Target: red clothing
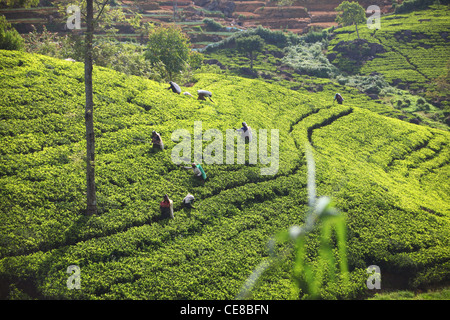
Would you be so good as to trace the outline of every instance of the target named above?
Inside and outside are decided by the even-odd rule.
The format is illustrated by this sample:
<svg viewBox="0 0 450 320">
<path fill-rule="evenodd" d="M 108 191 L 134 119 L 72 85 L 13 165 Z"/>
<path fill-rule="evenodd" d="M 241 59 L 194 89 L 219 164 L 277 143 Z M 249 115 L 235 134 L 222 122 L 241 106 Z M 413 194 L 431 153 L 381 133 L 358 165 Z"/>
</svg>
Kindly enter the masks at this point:
<svg viewBox="0 0 450 320">
<path fill-rule="evenodd" d="M 171 207 L 170 206 L 170 202 L 168 201 L 163 201 L 160 203 L 160 207 L 167 208 Z"/>
<path fill-rule="evenodd" d="M 173 210 L 173 201 L 169 199 L 169 201 L 162 201 L 160 204 L 160 208 L 161 214 L 163 219 L 168 218 L 174 219 Z"/>
</svg>

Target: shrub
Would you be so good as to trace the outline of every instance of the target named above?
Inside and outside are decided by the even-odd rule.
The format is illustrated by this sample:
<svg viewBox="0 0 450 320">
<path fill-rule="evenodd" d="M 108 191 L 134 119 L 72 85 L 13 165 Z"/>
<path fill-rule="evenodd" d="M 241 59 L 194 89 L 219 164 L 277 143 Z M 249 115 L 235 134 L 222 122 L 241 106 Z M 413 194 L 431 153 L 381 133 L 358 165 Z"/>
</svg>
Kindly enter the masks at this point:
<svg viewBox="0 0 450 320">
<path fill-rule="evenodd" d="M 384 79 L 383 75 L 374 75 L 370 76 L 350 76 L 346 78 L 345 84 L 349 86 L 355 87 L 361 92 L 372 94 L 379 94 L 382 89 L 389 87 L 389 85 Z"/>
<path fill-rule="evenodd" d="M 237 38 L 251 36 L 256 35 L 260 36 L 266 43 L 274 45 L 281 48 L 292 45 L 297 45 L 301 41 L 301 37 L 291 32 L 285 33 L 279 30 L 273 31 L 267 28 L 261 26 L 257 26 L 259 27 L 253 29 L 249 29 L 245 31 L 237 32 L 231 36 L 225 39 L 215 43 L 209 45 L 202 49 L 202 51 L 211 52 L 220 49 L 234 46 Z"/>
<path fill-rule="evenodd" d="M 146 50 L 144 56 L 151 64 L 155 68 L 158 64 L 162 63 L 164 67 L 161 71 L 167 73 L 166 78 L 173 79 L 175 75 L 184 69 L 189 62 L 190 45 L 187 36 L 182 33 L 181 29 L 174 27 L 159 27 L 154 29 L 150 32 Z"/>
<path fill-rule="evenodd" d="M 130 75 L 134 75 L 159 80 L 161 77 L 152 66 L 150 62 L 144 58 L 145 47 L 139 44 L 127 42 L 120 42 L 112 39 L 98 38 L 94 40 L 93 51 L 93 61 L 96 66 L 106 67 Z M 56 33 L 49 32 L 44 25 L 42 33 L 37 32 L 35 27 L 25 39 L 25 51 L 32 53 L 41 54 L 62 59 L 71 58 L 77 61 L 84 61 L 84 37 L 75 36 L 60 36 Z"/>
<path fill-rule="evenodd" d="M 299 72 L 304 73 L 308 75 L 327 78 L 336 76 L 339 72 L 337 68 L 331 64 L 322 51 L 322 43 L 314 43 L 312 44 L 305 44 L 289 47 L 285 50 L 286 54 L 282 61 Z"/>
<path fill-rule="evenodd" d="M 68 37 L 60 37 L 55 33 L 49 32 L 44 25 L 42 33 L 37 32 L 37 29 L 32 25 L 33 31 L 28 34 L 25 39 L 25 48 L 27 52 L 45 55 L 58 58 L 67 58 L 70 56 L 64 56 L 62 48 L 69 46 L 64 42 Z"/>
<path fill-rule="evenodd" d="M 110 40 L 98 40 L 95 44 L 93 51 L 93 59 L 95 65 L 109 68 L 130 75 L 134 75 L 154 79 L 159 79 L 160 75 L 157 73 L 156 68 L 152 68 L 150 61 L 144 58 L 145 47 L 141 45 L 132 43 L 127 43 Z"/>
<path fill-rule="evenodd" d="M 11 24 L 7 22 L 6 18 L 4 16 L 0 16 L 0 49 L 11 50 L 22 50 L 24 42 L 22 37 L 20 35 L 15 29 L 11 27 Z"/>
<path fill-rule="evenodd" d="M 421 97 L 417 99 L 416 103 L 420 105 L 422 105 L 426 103 L 426 100 L 423 98 Z"/>
<path fill-rule="evenodd" d="M 270 257 L 262 261 L 243 285 L 237 298 L 241 299 L 247 297 L 262 274 L 273 264 L 279 263 L 284 257 L 285 253 L 281 254 L 277 251 L 276 242 L 285 243 L 292 243 L 294 248 L 292 274 L 292 298 L 297 299 L 301 296 L 307 299 L 315 299 L 319 297 L 324 282 L 328 282 L 332 285 L 338 282 L 341 287 L 346 287 L 348 283 L 348 271 L 346 245 L 346 224 L 345 217 L 337 209 L 331 199 L 325 196 L 316 199 L 315 180 L 315 166 L 312 154 L 308 145 L 307 160 L 307 171 L 308 206 L 306 221 L 302 226 L 293 225 L 287 230 L 282 231 L 275 235 L 274 239 L 269 242 Z M 309 263 L 308 236 L 319 228 L 320 239 L 316 245 L 318 258 L 315 264 Z M 333 249 L 330 242 L 336 242 L 337 248 Z M 333 228 L 336 235 L 332 241 Z M 337 260 L 334 254 L 337 250 Z"/>
<path fill-rule="evenodd" d="M 363 74 L 381 73 L 385 75 L 387 81 L 399 88 L 420 91 L 427 89 L 433 92 L 434 86 L 429 86 L 430 79 L 435 79 L 441 75 L 449 58 L 446 41 L 448 28 L 448 7 L 432 5 L 429 10 L 424 10 L 410 14 L 386 16 L 381 18 L 383 27 L 374 34 L 370 29 L 364 28 L 360 30 L 362 39 L 373 43 L 369 45 L 375 49 L 380 45 L 380 50 L 365 56 L 358 56 L 359 51 L 353 52 L 346 52 L 337 50 L 341 42 L 349 42 L 357 37 L 350 26 L 335 30 L 335 36 L 330 41 L 330 61 L 333 56 L 333 63 L 343 71 L 345 66 L 347 71 L 351 72 L 356 70 Z M 362 65 L 355 66 L 362 57 Z M 352 55 L 354 57 L 357 62 L 351 60 Z"/>
<path fill-rule="evenodd" d="M 421 272 L 416 285 L 448 279 L 449 246 L 447 214 L 449 133 L 388 118 L 360 108 L 376 105 L 357 92 L 343 105 L 331 105 L 330 86 L 312 96 L 309 92 L 294 91 L 275 84 L 228 75 L 196 74 L 197 82 L 188 90 L 207 89 L 214 93 L 216 104 L 167 93 L 166 85 L 138 77 L 131 77 L 102 67 L 94 68 L 96 113 L 95 121 L 99 203 L 102 207 L 98 215 L 88 218 L 79 214 L 85 204 L 83 192 L 85 188 L 83 104 L 83 64 L 20 52 L 0 50 L 1 119 L 0 204 L 0 275 L 3 292 L 10 290 L 13 297 L 22 298 L 23 283 L 29 280 L 33 298 L 88 299 L 232 299 L 245 279 L 268 254 L 266 245 L 271 236 L 293 225 L 308 225 L 306 170 L 303 145 L 310 140 L 314 143 L 318 197 L 329 194 L 345 217 L 348 230 L 347 249 L 352 267 L 347 286 L 332 269 L 338 270 L 341 257 L 338 233 L 323 233 L 323 220 L 299 247 L 307 254 L 296 260 L 290 242 L 279 243 L 279 254 L 292 253 L 281 266 L 265 274 L 263 283 L 254 293 L 257 299 L 290 298 L 290 278 L 300 286 L 309 285 L 302 271 L 308 269 L 325 281 L 334 274 L 337 280 L 312 291 L 322 298 L 347 298 L 363 292 L 367 277 L 365 266 L 380 261 L 392 264 L 393 271 Z M 260 165 L 207 165 L 208 180 L 204 185 L 196 184 L 192 176 L 171 162 L 170 151 L 175 143 L 169 138 L 175 129 L 185 128 L 192 133 L 192 121 L 201 120 L 205 129 L 216 128 L 223 131 L 246 119 L 254 128 L 278 128 L 280 133 L 280 169 L 276 176 L 259 176 Z M 175 220 L 158 221 L 158 203 L 165 192 L 175 201 Z M 67 267 L 72 264 L 79 265 L 82 271 L 82 290 L 66 290 Z M 154 128 L 161 134 L 168 149 L 152 154 L 148 136 Z M 188 191 L 196 196 L 198 207 L 191 211 L 181 209 L 181 200 Z M 389 247 L 397 254 L 407 253 L 408 257 L 390 259 Z M 331 257 L 336 263 L 326 263 L 325 256 Z"/>
<path fill-rule="evenodd" d="M 192 30 L 198 32 L 203 33 L 203 30 L 201 26 L 199 25 L 195 26 L 194 27 L 193 25 Z"/>
<path fill-rule="evenodd" d="M 222 29 L 224 27 L 219 23 L 217 22 L 213 19 L 209 18 L 205 18 L 203 21 L 203 22 L 206 26 L 207 29 L 213 31 L 218 31 Z"/>
<path fill-rule="evenodd" d="M 327 30 L 323 30 L 321 31 L 309 31 L 306 35 L 302 36 L 302 40 L 303 40 L 308 43 L 321 42 L 323 42 L 327 40 L 328 38 L 328 32 Z"/>
</svg>

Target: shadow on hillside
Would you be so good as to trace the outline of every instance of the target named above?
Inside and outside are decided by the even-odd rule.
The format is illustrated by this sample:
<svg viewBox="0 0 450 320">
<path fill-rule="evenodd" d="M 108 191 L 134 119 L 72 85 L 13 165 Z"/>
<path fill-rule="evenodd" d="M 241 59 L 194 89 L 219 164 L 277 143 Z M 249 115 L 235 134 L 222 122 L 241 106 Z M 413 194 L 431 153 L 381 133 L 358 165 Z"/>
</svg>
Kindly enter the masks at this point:
<svg viewBox="0 0 450 320">
<path fill-rule="evenodd" d="M 35 260 L 29 267 L 27 276 L 23 276 L 14 272 L 6 273 L 0 276 L 0 300 L 14 299 L 22 300 L 47 299 L 50 297 L 43 295 L 39 287 L 41 280 L 45 278 L 50 270 L 55 269 L 54 265 L 57 265 L 64 253 L 68 250 L 69 246 L 83 240 L 80 237 L 81 230 L 86 227 L 92 217 L 84 215 L 84 213 L 80 213 L 80 215 L 70 226 L 64 233 L 64 242 L 56 247 L 50 247 L 47 243 L 38 248 L 45 252 L 44 258 L 39 260 Z M 68 267 L 68 265 L 63 267 Z"/>
<path fill-rule="evenodd" d="M 350 41 L 341 41 L 333 48 L 333 52 L 327 55 L 328 60 L 342 71 L 354 75 L 359 74 L 362 67 L 366 62 L 380 57 L 379 54 L 385 53 L 386 49 L 379 43 L 372 43 L 364 39 L 357 39 Z"/>
<path fill-rule="evenodd" d="M 191 212 L 194 208 L 183 207 L 182 210 L 185 215 L 189 218 L 193 217 L 192 216 Z"/>
<path fill-rule="evenodd" d="M 64 245 L 70 245 L 74 244 L 79 241 L 85 240 L 87 239 L 81 239 L 80 234 L 81 234 L 83 229 L 85 229 L 89 221 L 92 217 L 93 216 L 87 216 L 82 213 L 70 226 L 65 232 L 64 235 Z"/>
</svg>

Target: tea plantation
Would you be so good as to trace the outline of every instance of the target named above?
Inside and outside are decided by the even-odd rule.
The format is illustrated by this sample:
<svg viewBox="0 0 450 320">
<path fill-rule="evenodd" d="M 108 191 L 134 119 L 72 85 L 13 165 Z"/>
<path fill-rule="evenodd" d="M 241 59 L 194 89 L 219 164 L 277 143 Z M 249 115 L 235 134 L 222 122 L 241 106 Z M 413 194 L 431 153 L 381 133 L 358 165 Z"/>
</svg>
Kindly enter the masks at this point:
<svg viewBox="0 0 450 320">
<path fill-rule="evenodd" d="M 450 106 L 448 100 L 448 80 L 450 73 L 450 54 L 448 48 L 450 25 L 448 18 L 449 8 L 444 5 L 432 5 L 429 9 L 415 11 L 405 14 L 390 14 L 382 15 L 380 21 L 380 29 L 369 29 L 365 22 L 358 27 L 361 39 L 357 38 L 355 26 L 332 28 L 320 31 L 313 31 L 301 36 L 270 31 L 261 27 L 246 31 L 248 35 L 259 35 L 265 40 L 265 46 L 254 58 L 254 66 L 251 70 L 249 55 L 236 50 L 235 40 L 245 35 L 240 33 L 207 47 L 204 51 L 207 63 L 240 76 L 260 79 L 270 83 L 276 83 L 300 92 L 327 93 L 331 97 L 338 92 L 354 101 L 359 100 L 359 106 L 376 112 L 383 115 L 423 124 L 448 131 Z M 367 96 L 358 94 L 363 91 Z"/>
<path fill-rule="evenodd" d="M 371 43 L 381 45 L 383 51 L 370 55 L 369 47 L 359 48 L 362 53 L 366 48 L 369 56 L 368 61 L 356 69 L 354 61 L 336 51 L 336 46 L 342 41 L 348 42 L 357 39 L 356 32 L 354 26 L 341 28 L 334 31 L 336 35 L 328 46 L 330 53 L 337 53 L 336 58 L 333 62 L 342 70 L 364 74 L 370 74 L 374 72 L 382 74 L 389 83 L 412 90 L 417 91 L 428 87 L 430 81 L 441 75 L 443 70 L 450 59 L 450 54 L 448 47 L 450 24 L 448 17 L 450 10 L 446 5 L 434 5 L 428 10 L 422 10 L 404 14 L 395 14 L 382 17 L 379 29 L 370 29 L 365 26 L 361 27 L 360 38 Z"/>
<path fill-rule="evenodd" d="M 294 91 L 276 84 L 223 74 L 198 74 L 192 87 L 181 88 L 194 94 L 201 88 L 213 92 L 214 103 L 171 93 L 167 85 L 101 68 L 94 68 L 94 88 L 96 144 L 96 178 L 99 213 L 91 217 L 85 216 L 84 64 L 2 49 L 0 53 L 0 198 L 0 293 L 2 298 L 77 299 L 233 299 L 256 266 L 269 255 L 268 242 L 276 232 L 304 223 L 307 205 L 305 145 L 311 144 L 316 165 L 317 196 L 330 196 L 347 221 L 347 257 L 350 274 L 348 285 L 325 282 L 319 295 L 325 299 L 366 297 L 372 293 L 366 288 L 367 266 L 378 265 L 381 269 L 384 288 L 416 289 L 448 284 L 450 277 L 450 185 L 450 132 L 385 117 L 375 103 L 356 92 L 342 105 L 333 104 L 329 92 Z M 216 128 L 225 135 L 226 129 L 238 128 L 244 120 L 257 132 L 261 129 L 279 129 L 279 167 L 275 175 L 261 175 L 261 168 L 269 166 L 258 160 L 257 164 L 202 164 L 209 179 L 203 184 L 195 180 L 191 173 L 172 163 L 171 153 L 176 144 L 170 137 L 176 129 L 187 129 L 193 137 L 194 121 L 201 121 L 203 131 Z M 250 297 L 257 299 L 291 299 L 292 270 L 289 258 L 264 274 Z M 175 219 L 159 220 L 159 203 L 166 192 L 174 201 Z M 69 265 L 78 265 L 81 271 L 81 290 L 67 290 Z M 160 131 L 166 150 L 154 153 L 149 142 L 152 130 Z M 307 238 L 307 257 L 314 264 L 318 233 L 313 231 Z M 188 192 L 196 197 L 195 209 L 183 209 L 180 202 Z M 211 144 L 203 138 L 203 148 Z"/>
</svg>

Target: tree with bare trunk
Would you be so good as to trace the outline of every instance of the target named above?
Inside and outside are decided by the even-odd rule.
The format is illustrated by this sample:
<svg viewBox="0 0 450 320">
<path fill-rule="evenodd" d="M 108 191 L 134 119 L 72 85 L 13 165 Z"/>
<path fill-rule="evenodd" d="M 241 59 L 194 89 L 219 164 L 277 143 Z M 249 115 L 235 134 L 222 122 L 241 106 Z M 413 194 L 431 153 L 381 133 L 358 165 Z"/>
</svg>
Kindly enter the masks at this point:
<svg viewBox="0 0 450 320">
<path fill-rule="evenodd" d="M 257 54 L 264 48 L 265 42 L 263 38 L 262 38 L 258 35 L 252 35 L 254 36 L 241 37 L 236 39 L 236 47 L 238 51 L 242 53 L 247 54 L 250 60 L 250 69 L 253 69 L 253 65 L 254 59 L 256 59 Z"/>
<path fill-rule="evenodd" d="M 86 215 L 92 215 L 97 213 L 97 205 L 95 179 L 95 140 L 93 120 L 93 91 L 92 72 L 93 68 L 92 53 L 92 48 L 94 27 L 93 6 L 93 0 L 86 0 L 86 10 L 87 28 L 85 36 L 85 116 L 86 138 L 87 147 L 86 168 L 87 194 L 87 204 Z"/>
<path fill-rule="evenodd" d="M 94 17 L 94 0 L 86 0 L 86 19 L 87 29 L 85 35 L 85 117 L 86 139 L 86 171 L 87 193 L 87 202 L 86 215 L 92 215 L 97 213 L 97 203 L 95 179 L 95 139 L 93 119 L 94 106 L 93 99 L 93 81 L 92 77 L 93 65 L 92 53 L 93 47 L 93 37 L 96 22 L 101 15 L 108 1 L 109 0 L 104 0 L 100 5 L 101 8 L 95 20 Z"/>
<path fill-rule="evenodd" d="M 364 23 L 366 20 L 366 14 L 364 8 L 357 2 L 343 1 L 335 10 L 339 12 L 336 18 L 336 22 L 341 25 L 346 26 L 355 25 L 356 31 L 359 40 L 360 38 L 358 27 L 358 24 Z"/>
<path fill-rule="evenodd" d="M 97 201 L 95 179 L 95 137 L 93 120 L 94 116 L 93 87 L 93 74 L 94 54 L 93 50 L 94 36 L 96 28 L 109 35 L 113 35 L 115 32 L 114 25 L 115 21 L 124 21 L 133 22 L 136 27 L 141 24 L 137 15 L 130 19 L 126 18 L 121 7 L 110 5 L 111 0 L 60 0 L 56 5 L 60 13 L 64 15 L 68 6 L 73 3 L 81 9 L 81 14 L 86 22 L 86 30 L 84 33 L 84 44 L 82 48 L 84 54 L 85 74 L 85 118 L 86 140 L 86 190 L 87 200 L 86 215 L 92 215 L 97 213 Z M 32 2 L 37 0 L 13 0 L 16 1 L 28 1 Z M 83 44 L 81 40 L 78 44 Z"/>
</svg>

